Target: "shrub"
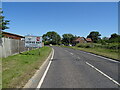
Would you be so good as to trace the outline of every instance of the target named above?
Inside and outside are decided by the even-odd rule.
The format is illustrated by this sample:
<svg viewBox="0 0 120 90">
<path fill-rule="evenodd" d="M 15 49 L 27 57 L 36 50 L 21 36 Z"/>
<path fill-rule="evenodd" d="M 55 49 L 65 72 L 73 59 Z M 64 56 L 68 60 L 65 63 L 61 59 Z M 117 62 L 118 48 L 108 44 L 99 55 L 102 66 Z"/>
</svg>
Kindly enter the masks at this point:
<svg viewBox="0 0 120 90">
<path fill-rule="evenodd" d="M 95 47 L 100 48 L 110 49 L 114 49 L 115 50 L 120 49 L 120 43 L 108 43 L 107 45 L 107 43 L 103 45 L 104 44 L 92 43 L 80 43 L 76 45 L 77 47 L 86 48 L 91 48 Z"/>
<path fill-rule="evenodd" d="M 86 48 L 92 48 L 93 46 L 93 44 L 89 43 L 80 43 L 76 45 L 77 47 Z"/>
</svg>

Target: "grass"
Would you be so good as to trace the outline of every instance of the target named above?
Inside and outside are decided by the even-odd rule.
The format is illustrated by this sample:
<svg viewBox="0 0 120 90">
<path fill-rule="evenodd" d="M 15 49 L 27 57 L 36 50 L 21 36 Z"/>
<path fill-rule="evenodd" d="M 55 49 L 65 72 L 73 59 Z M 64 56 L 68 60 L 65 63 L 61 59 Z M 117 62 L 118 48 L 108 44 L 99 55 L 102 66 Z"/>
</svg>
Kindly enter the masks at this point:
<svg viewBox="0 0 120 90">
<path fill-rule="evenodd" d="M 74 46 L 73 47 L 67 46 L 62 46 L 64 47 L 76 49 L 88 52 L 92 53 L 103 56 L 113 59 L 120 60 L 120 58 L 118 58 L 118 52 L 120 51 L 116 50 L 108 49 L 100 48 L 94 47 L 96 48 L 82 48 Z"/>
<path fill-rule="evenodd" d="M 22 88 L 27 82 L 34 74 L 37 69 L 38 71 L 38 69 L 42 64 L 48 56 L 50 53 L 52 49 L 49 47 L 42 47 L 44 48 L 40 48 L 40 56 L 38 52 L 39 50 L 39 49 L 28 51 L 30 52 L 25 52 L 21 54 L 16 55 L 7 57 L 8 58 L 3 58 L 2 61 L 2 76 L 3 74 L 2 80 L 3 84 L 2 82 L 2 88 Z"/>
</svg>

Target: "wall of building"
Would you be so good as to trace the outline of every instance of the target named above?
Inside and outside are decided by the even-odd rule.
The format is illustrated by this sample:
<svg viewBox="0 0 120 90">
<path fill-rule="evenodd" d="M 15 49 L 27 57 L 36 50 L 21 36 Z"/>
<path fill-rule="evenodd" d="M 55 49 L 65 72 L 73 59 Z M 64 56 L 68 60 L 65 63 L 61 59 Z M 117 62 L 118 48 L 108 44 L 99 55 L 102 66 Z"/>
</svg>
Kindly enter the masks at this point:
<svg viewBox="0 0 120 90">
<path fill-rule="evenodd" d="M 13 39 L 5 38 L 0 38 L 0 58 L 3 57 L 7 57 L 11 55 L 17 54 L 21 52 L 27 51 L 28 49 L 29 48 L 25 48 L 25 46 L 24 41 L 20 40 Z"/>
</svg>

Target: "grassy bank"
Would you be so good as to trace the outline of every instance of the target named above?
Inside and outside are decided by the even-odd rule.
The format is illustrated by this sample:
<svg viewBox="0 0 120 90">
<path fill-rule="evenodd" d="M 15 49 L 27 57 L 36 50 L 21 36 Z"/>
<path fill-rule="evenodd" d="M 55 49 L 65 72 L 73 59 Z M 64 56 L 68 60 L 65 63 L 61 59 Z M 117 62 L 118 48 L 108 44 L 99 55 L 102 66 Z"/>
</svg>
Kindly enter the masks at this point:
<svg viewBox="0 0 120 90">
<path fill-rule="evenodd" d="M 114 59 L 119 60 L 120 60 L 120 58 L 118 58 L 118 50 L 107 49 L 95 47 L 96 48 L 82 48 L 74 46 L 75 47 L 66 46 L 62 46 L 64 47 L 76 49 L 84 51 L 89 52 L 103 56 Z"/>
<path fill-rule="evenodd" d="M 34 74 L 37 69 L 38 71 L 38 69 L 42 63 L 43 63 L 50 53 L 52 49 L 49 47 L 42 47 L 44 48 L 40 48 L 40 56 L 38 52 L 39 50 L 39 49 L 28 51 L 30 52 L 25 52 L 21 54 L 16 55 L 7 57 L 7 58 L 2 59 L 2 68 L 3 74 L 2 72 L 3 78 L 2 76 L 3 85 L 2 83 L 3 88 L 20 88 L 24 86 L 27 82 Z"/>
</svg>

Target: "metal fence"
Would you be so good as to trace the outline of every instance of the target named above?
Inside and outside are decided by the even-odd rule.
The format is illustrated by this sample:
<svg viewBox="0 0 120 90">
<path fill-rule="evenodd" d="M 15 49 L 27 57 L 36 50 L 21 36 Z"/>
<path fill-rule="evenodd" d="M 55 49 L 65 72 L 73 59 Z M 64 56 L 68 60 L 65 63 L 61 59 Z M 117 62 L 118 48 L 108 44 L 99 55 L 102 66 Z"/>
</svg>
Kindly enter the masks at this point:
<svg viewBox="0 0 120 90">
<path fill-rule="evenodd" d="M 0 38 L 0 58 L 4 57 L 8 57 L 8 56 L 20 53 L 28 50 L 28 48 L 25 48 L 25 46 L 24 41 L 20 40 L 13 39 L 5 38 Z M 32 48 L 29 48 L 30 51 Z"/>
</svg>

